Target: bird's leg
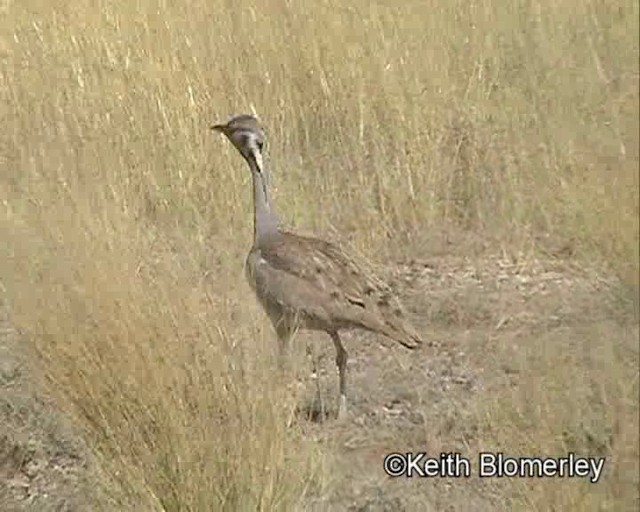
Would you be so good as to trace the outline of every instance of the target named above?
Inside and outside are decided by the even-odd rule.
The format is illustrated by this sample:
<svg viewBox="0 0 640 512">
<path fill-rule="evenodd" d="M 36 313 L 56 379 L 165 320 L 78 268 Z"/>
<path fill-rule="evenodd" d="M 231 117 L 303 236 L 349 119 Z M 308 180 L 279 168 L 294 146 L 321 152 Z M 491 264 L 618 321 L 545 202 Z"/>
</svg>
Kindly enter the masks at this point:
<svg viewBox="0 0 640 512">
<path fill-rule="evenodd" d="M 337 332 L 331 332 L 330 335 L 334 343 L 336 350 L 336 364 L 338 368 L 339 376 L 339 388 L 340 396 L 338 410 L 338 419 L 345 418 L 347 405 L 346 391 L 347 383 L 347 366 L 348 354 L 344 348 Z"/>
<path fill-rule="evenodd" d="M 284 319 L 280 319 L 275 325 L 278 341 L 278 365 L 281 372 L 283 372 L 287 369 L 287 365 L 289 353 L 290 341 L 292 336 L 292 332 L 288 327 Z"/>
<path fill-rule="evenodd" d="M 285 371 L 287 366 L 288 352 L 288 347 L 289 345 L 287 337 L 282 336 L 278 336 L 278 366 L 281 372 Z"/>
<path fill-rule="evenodd" d="M 319 417 L 321 421 L 325 419 L 325 411 L 324 402 L 322 396 L 320 382 L 320 377 L 317 352 L 315 344 L 307 344 L 307 354 L 311 357 L 312 363 L 312 367 L 313 377 L 316 383 L 316 402 L 319 409 Z"/>
</svg>

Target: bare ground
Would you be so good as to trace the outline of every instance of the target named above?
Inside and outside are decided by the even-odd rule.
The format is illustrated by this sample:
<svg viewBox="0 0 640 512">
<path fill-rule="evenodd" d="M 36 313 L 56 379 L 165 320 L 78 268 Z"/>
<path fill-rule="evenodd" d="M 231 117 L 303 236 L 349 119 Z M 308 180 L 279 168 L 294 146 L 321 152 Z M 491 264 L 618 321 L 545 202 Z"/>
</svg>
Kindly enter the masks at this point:
<svg viewBox="0 0 640 512">
<path fill-rule="evenodd" d="M 428 345 L 417 355 L 369 333 L 348 333 L 344 338 L 350 357 L 350 409 L 346 421 L 334 420 L 337 379 L 334 374 L 332 344 L 321 335 L 313 338 L 321 357 L 320 383 L 329 418 L 319 422 L 300 415 L 299 427 L 325 447 L 333 472 L 323 491 L 307 497 L 299 508 L 307 510 L 385 511 L 429 509 L 438 510 L 484 510 L 536 508 L 536 495 L 574 491 L 564 503 L 575 509 L 588 493 L 603 493 L 599 502 L 602 510 L 631 510 L 638 507 L 638 444 L 628 437 L 638 428 L 637 402 L 615 416 L 606 411 L 612 404 L 606 392 L 593 394 L 600 364 L 606 364 L 613 357 L 629 363 L 624 380 L 638 369 L 638 315 L 637 290 L 625 291 L 614 281 L 555 262 L 514 262 L 498 255 L 474 259 L 445 255 L 396 265 L 390 271 Z M 4 318 L 0 338 L 0 510 L 92 510 L 105 507 L 105 495 L 97 496 L 98 467 L 78 436 L 35 386 L 19 337 Z M 582 481 L 520 482 L 503 479 L 391 479 L 382 472 L 382 459 L 389 452 L 458 452 L 472 460 L 480 450 L 526 455 L 561 456 L 572 450 L 586 456 L 607 456 L 604 477 L 597 485 Z M 316 409 L 313 381 L 306 380 L 301 410 Z M 584 386 L 584 393 L 562 394 L 563 386 Z M 566 410 L 566 418 L 545 424 L 545 415 L 562 415 Z M 628 384 L 637 392 L 637 377 Z M 576 403 L 561 403 L 566 395 Z M 554 433 L 549 426 L 565 426 Z M 512 399 L 513 410 L 503 406 Z M 305 333 L 300 341 L 312 340 Z"/>
<path fill-rule="evenodd" d="M 409 303 L 429 345 L 425 357 L 405 352 L 401 347 L 381 348 L 379 342 L 389 344 L 370 334 L 352 334 L 348 342 L 352 380 L 350 419 L 343 424 L 332 420 L 320 425 L 309 424 L 309 433 L 332 448 L 338 470 L 328 492 L 303 509 L 368 511 L 429 509 L 436 510 L 485 510 L 545 509 L 549 492 L 561 494 L 570 489 L 573 498 L 555 500 L 562 510 L 585 510 L 600 502 L 599 510 L 638 509 L 638 459 L 636 433 L 638 420 L 637 401 L 628 417 L 628 429 L 615 424 L 606 408 L 614 404 L 592 397 L 588 388 L 600 380 L 598 365 L 608 360 L 607 347 L 613 347 L 629 365 L 627 374 L 633 381 L 638 365 L 637 302 L 632 306 L 614 282 L 551 262 L 519 265 L 498 256 L 479 260 L 445 257 L 407 264 L 392 271 L 408 287 Z M 604 477 L 598 484 L 568 480 L 552 482 L 525 482 L 527 492 L 512 480 L 474 478 L 476 455 L 482 451 L 504 451 L 507 455 L 560 457 L 574 450 L 578 455 L 606 457 Z M 391 479 L 382 470 L 384 454 L 409 451 L 436 455 L 454 451 L 472 460 L 471 479 Z M 331 369 L 323 381 L 323 394 L 335 412 L 335 379 Z M 513 400 L 513 417 L 505 418 L 504 439 L 496 438 L 504 408 L 504 400 Z M 561 385 L 585 387 L 584 392 L 563 393 L 553 388 Z M 529 400 L 532 407 L 551 409 L 538 413 L 518 409 Z M 317 409 L 312 385 L 308 391 L 308 409 Z M 545 422 L 545 414 L 561 414 L 567 408 L 566 417 Z M 334 355 L 327 349 L 325 367 L 329 368 Z M 602 493 L 602 499 L 583 499 L 591 493 Z M 557 402 L 565 397 L 577 400 L 575 404 Z M 614 488 L 620 495 L 603 497 Z M 524 425 L 519 436 L 516 425 L 518 420 Z M 637 398 L 637 372 L 634 387 Z M 565 426 L 553 433 L 553 427 Z"/>
<path fill-rule="evenodd" d="M 69 426 L 37 387 L 29 374 L 27 357 L 18 335 L 4 319 L 0 334 L 0 435 L 0 507 L 3 511 L 22 510 L 57 510 L 61 511 L 82 510 L 90 503 L 90 472 L 85 449 L 79 436 L 75 435 Z"/>
</svg>

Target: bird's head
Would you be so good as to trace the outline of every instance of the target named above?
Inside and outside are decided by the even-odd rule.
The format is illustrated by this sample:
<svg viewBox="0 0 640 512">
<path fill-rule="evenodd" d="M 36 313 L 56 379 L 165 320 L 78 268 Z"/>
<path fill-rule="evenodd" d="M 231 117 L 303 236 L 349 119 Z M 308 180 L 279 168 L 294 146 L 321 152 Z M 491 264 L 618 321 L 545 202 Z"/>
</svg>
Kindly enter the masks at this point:
<svg viewBox="0 0 640 512">
<path fill-rule="evenodd" d="M 218 124 L 211 126 L 212 130 L 219 132 L 225 135 L 239 152 L 257 172 L 262 173 L 264 168 L 262 152 L 264 144 L 264 134 L 256 117 L 252 115 L 242 114 L 232 118 L 225 124 Z"/>
</svg>

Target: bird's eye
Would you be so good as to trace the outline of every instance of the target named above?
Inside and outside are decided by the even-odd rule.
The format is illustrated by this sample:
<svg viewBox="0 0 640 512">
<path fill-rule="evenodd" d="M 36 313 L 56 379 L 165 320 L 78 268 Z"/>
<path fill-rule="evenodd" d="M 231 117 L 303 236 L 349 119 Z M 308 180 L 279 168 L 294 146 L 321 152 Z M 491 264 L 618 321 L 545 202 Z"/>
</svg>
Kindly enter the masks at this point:
<svg viewBox="0 0 640 512">
<path fill-rule="evenodd" d="M 258 141 L 256 142 L 258 150 L 262 152 L 264 144 L 263 141 Z"/>
</svg>

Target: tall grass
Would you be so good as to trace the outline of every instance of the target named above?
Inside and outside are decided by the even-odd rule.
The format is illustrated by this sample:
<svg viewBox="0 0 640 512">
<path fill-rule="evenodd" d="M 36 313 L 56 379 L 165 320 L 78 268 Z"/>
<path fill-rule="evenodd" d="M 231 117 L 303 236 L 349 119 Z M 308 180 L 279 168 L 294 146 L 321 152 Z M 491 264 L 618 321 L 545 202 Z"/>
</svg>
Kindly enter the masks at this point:
<svg viewBox="0 0 640 512">
<path fill-rule="evenodd" d="M 0 36 L 2 116 L 0 180 L 2 256 L 0 276 L 15 321 L 37 352 L 41 371 L 129 495 L 152 509 L 290 509 L 311 486 L 323 485 L 322 457 L 296 430 L 285 427 L 293 406 L 291 395 L 275 380 L 269 363 L 272 335 L 243 283 L 241 261 L 251 239 L 248 176 L 235 152 L 206 129 L 231 114 L 255 110 L 267 126 L 279 211 L 301 229 L 323 232 L 336 226 L 359 247 L 384 251 L 389 239 L 415 253 L 430 229 L 445 225 L 476 231 L 508 252 L 559 250 L 588 265 L 605 266 L 633 285 L 638 281 L 638 3 L 634 1 L 464 1 L 355 2 L 270 0 L 255 2 L 47 2 L 4 2 Z"/>
</svg>

